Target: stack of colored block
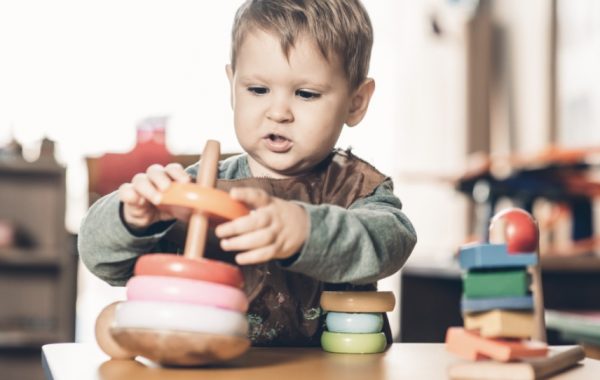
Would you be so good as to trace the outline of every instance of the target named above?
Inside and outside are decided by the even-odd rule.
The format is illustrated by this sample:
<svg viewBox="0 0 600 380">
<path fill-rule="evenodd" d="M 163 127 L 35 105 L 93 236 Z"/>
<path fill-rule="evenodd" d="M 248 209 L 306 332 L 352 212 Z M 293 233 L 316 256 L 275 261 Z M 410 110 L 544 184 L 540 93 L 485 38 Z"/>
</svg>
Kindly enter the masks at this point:
<svg viewBox="0 0 600 380">
<path fill-rule="evenodd" d="M 394 310 L 395 300 L 392 292 L 363 291 L 359 292 L 326 291 L 322 293 L 320 302 L 323 310 L 327 311 L 326 322 L 327 331 L 322 332 L 321 341 L 322 348 L 326 351 L 336 353 L 353 353 L 357 354 L 376 353 L 384 351 L 387 345 L 386 337 L 382 330 L 384 320 L 383 313 Z"/>
<path fill-rule="evenodd" d="M 548 350 L 545 343 L 530 341 L 536 329 L 534 314 L 534 303 L 530 288 L 528 267 L 537 264 L 537 253 L 509 253 L 505 244 L 478 244 L 463 247 L 460 251 L 460 266 L 465 272 L 463 276 L 463 295 L 461 305 L 464 321 L 464 329 L 453 327 L 448 330 L 446 341 L 448 350 L 467 359 L 474 360 L 489 358 L 500 361 L 508 361 L 520 358 L 544 356 Z"/>
</svg>

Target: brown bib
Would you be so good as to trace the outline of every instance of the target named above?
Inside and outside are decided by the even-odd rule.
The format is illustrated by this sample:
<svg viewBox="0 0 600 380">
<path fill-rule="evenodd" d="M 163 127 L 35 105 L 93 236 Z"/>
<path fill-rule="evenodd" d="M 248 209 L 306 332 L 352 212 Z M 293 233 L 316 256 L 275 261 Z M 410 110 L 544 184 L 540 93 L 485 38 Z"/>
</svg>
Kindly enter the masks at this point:
<svg viewBox="0 0 600 380">
<path fill-rule="evenodd" d="M 248 316 L 250 327 L 249 337 L 255 346 L 319 346 L 324 324 L 324 316 L 319 306 L 320 293 L 324 290 L 376 290 L 376 284 L 356 286 L 349 284 L 327 284 L 304 275 L 287 270 L 274 260 L 267 263 L 241 267 L 245 280 L 245 291 L 251 301 Z M 228 180 L 217 180 L 217 188 L 227 191 L 234 187 L 256 187 L 264 190 L 271 195 L 286 200 L 294 200 L 314 204 L 332 204 L 346 208 L 359 199 L 371 195 L 387 178 L 369 164 L 348 152 L 336 151 L 310 173 L 302 176 L 288 179 L 251 178 Z M 178 222 L 165 238 L 171 251 L 181 252 L 185 240 L 186 226 Z M 234 254 L 222 251 L 213 233 L 209 233 L 209 237 L 205 257 L 234 263 Z M 385 317 L 385 333 L 391 343 L 391 336 L 388 321 Z"/>
</svg>

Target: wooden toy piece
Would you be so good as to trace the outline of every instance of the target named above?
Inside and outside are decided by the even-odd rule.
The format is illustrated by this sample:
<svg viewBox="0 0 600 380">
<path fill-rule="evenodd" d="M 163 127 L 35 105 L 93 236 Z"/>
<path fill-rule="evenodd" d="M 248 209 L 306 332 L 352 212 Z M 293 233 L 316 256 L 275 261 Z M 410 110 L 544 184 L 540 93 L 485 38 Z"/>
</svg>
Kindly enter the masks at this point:
<svg viewBox="0 0 600 380">
<path fill-rule="evenodd" d="M 523 267 L 537 264 L 538 259 L 535 252 L 516 255 L 509 255 L 506 244 L 471 244 L 461 247 L 459 254 L 459 261 L 461 268 L 466 270 L 492 268 Z"/>
<path fill-rule="evenodd" d="M 162 193 L 159 205 L 166 205 L 187 207 L 207 216 L 211 220 L 217 223 L 227 220 L 231 220 L 244 215 L 248 214 L 249 211 L 244 204 L 229 197 L 227 192 L 213 188 L 199 186 L 193 183 L 180 183 L 174 182 Z"/>
<path fill-rule="evenodd" d="M 181 303 L 199 305 L 211 306 L 219 308 L 241 312 L 246 312 L 248 308 L 248 300 L 244 292 L 240 289 L 220 284 L 205 281 L 163 276 L 134 276 L 127 282 L 127 299 L 133 301 L 155 301 Z"/>
<path fill-rule="evenodd" d="M 529 287 L 529 278 L 526 269 L 521 269 L 504 270 L 486 271 L 469 271 L 463 277 L 463 293 L 468 298 L 478 298 L 522 296 L 528 295 Z"/>
<path fill-rule="evenodd" d="M 229 199 L 227 193 L 211 189 L 215 186 L 219 152 L 219 142 L 208 140 L 200 161 L 196 184 L 181 186 L 176 184 L 163 198 L 162 205 L 167 203 L 192 207 L 193 211 L 190 220 L 183 259 L 175 255 L 159 254 L 150 255 L 139 260 L 140 266 L 135 270 L 136 274 L 147 274 L 140 276 L 134 276 L 128 286 L 128 297 L 137 299 L 167 300 L 171 302 L 130 301 L 107 307 L 97 322 L 97 335 L 102 349 L 112 357 L 128 357 L 129 352 L 144 356 L 161 364 L 182 365 L 199 365 L 238 356 L 248 348 L 250 343 L 247 337 L 248 326 L 244 313 L 248 306 L 248 300 L 240 288 L 243 283 L 240 269 L 222 262 L 214 262 L 203 258 L 209 218 L 228 219 L 248 214 L 247 208 L 240 203 Z M 217 306 L 229 307 L 238 310 L 233 311 L 211 307 L 186 304 L 190 301 L 207 304 L 206 295 L 217 301 Z M 200 283 L 197 277 L 213 280 L 219 283 Z M 157 273 L 174 277 L 159 277 Z M 195 203 L 189 200 L 198 197 Z M 104 322 L 113 318 L 113 323 Z M 225 305 L 219 302 L 227 299 Z M 182 198 L 175 199 L 178 193 Z M 191 275 L 194 279 L 184 277 Z"/>
<path fill-rule="evenodd" d="M 232 359 L 241 355 L 250 347 L 250 341 L 246 338 L 236 336 L 218 335 L 190 332 L 167 330 L 113 328 L 112 335 L 118 344 L 128 350 L 154 361 L 165 365 L 186 366 L 203 365 Z"/>
<path fill-rule="evenodd" d="M 364 354 L 379 353 L 384 351 L 387 346 L 387 341 L 384 332 L 376 333 L 361 334 L 347 333 L 340 333 L 324 331 L 321 337 L 321 344 L 323 349 L 328 352 L 339 353 Z"/>
<path fill-rule="evenodd" d="M 156 301 L 129 301 L 119 303 L 116 308 L 115 319 L 113 328 L 153 329 L 166 331 L 173 330 L 221 335 L 230 335 L 245 338 L 248 332 L 248 322 L 244 314 L 238 312 L 212 307 L 180 303 L 168 303 Z"/>
<path fill-rule="evenodd" d="M 536 331 L 533 338 L 540 341 L 546 341 L 546 330 L 544 316 L 544 304 L 542 284 L 541 270 L 539 262 L 539 252 L 537 252 L 539 236 L 539 232 L 537 224 L 533 217 L 529 213 L 524 210 L 516 208 L 508 208 L 495 215 L 490 224 L 490 243 L 505 242 L 510 253 L 520 256 L 520 252 L 529 252 L 533 249 L 538 257 L 537 264 L 529 267 L 531 278 L 531 285 L 534 301 L 534 309 L 536 325 Z"/>
<path fill-rule="evenodd" d="M 134 276 L 140 276 L 144 275 L 151 276 L 165 276 L 205 281 L 221 284 L 237 288 L 242 288 L 244 282 L 242 274 L 238 267 L 222 262 L 214 260 L 200 259 L 202 260 L 191 259 L 171 254 L 149 254 L 141 257 L 137 260 L 134 270 Z"/>
<path fill-rule="evenodd" d="M 136 355 L 123 347 L 115 341 L 110 331 L 111 325 L 113 325 L 115 318 L 115 311 L 117 306 L 120 302 L 117 301 L 112 303 L 103 309 L 97 318 L 95 324 L 95 338 L 100 348 L 113 359 L 120 359 L 127 360 L 135 358 Z"/>
<path fill-rule="evenodd" d="M 528 312 L 501 310 L 491 310 L 493 311 L 475 314 L 468 314 L 463 316 L 465 328 L 469 330 L 478 330 L 480 335 L 487 338 L 497 338 L 501 337 L 508 338 L 531 338 L 535 329 L 534 317 L 533 313 Z"/>
<path fill-rule="evenodd" d="M 321 293 L 320 304 L 323 309 L 329 311 L 354 313 L 365 312 L 379 313 L 391 311 L 395 308 L 395 298 L 392 291 L 387 291 L 379 292 L 377 291 L 325 291 Z"/>
<path fill-rule="evenodd" d="M 383 325 L 383 317 L 381 313 L 350 313 L 328 312 L 326 318 L 326 324 L 327 330 L 331 332 L 360 334 L 371 333 L 376 333 L 381 332 Z"/>
<path fill-rule="evenodd" d="M 547 355 L 548 347 L 546 344 L 541 342 L 529 341 L 493 339 L 481 337 L 476 331 L 472 331 L 457 327 L 451 327 L 447 330 L 446 339 L 446 349 L 451 352 L 468 360 L 479 360 L 487 358 L 493 359 L 497 361 L 505 362 L 528 357 L 539 357 Z"/>
<path fill-rule="evenodd" d="M 448 370 L 449 379 L 474 380 L 498 380 L 502 379 L 521 380 L 532 380 L 545 378 L 576 365 L 577 363 L 585 358 L 584 350 L 580 347 L 576 346 L 565 349 L 551 349 L 547 357 L 533 358 L 528 358 L 518 362 L 512 363 L 499 363 L 491 361 L 477 362 L 464 362 L 451 365 Z"/>
<path fill-rule="evenodd" d="M 517 296 L 515 297 L 503 297 L 481 298 L 470 299 L 463 297 L 461 300 L 461 309 L 463 313 L 470 313 L 487 311 L 497 309 L 524 310 L 534 310 L 534 301 L 532 296 Z"/>
<path fill-rule="evenodd" d="M 527 211 L 519 208 L 507 208 L 496 214 L 491 220 L 489 229 L 490 237 L 490 241 L 506 242 L 507 246 L 508 252 L 512 254 L 517 254 L 537 251 L 539 237 L 539 233 L 536 221 L 533 218 Z"/>
<path fill-rule="evenodd" d="M 206 241 L 206 237 L 209 224 L 207 215 L 202 211 L 195 209 L 190 217 L 186 242 L 184 252 L 184 257 L 198 259 L 203 257 Z M 209 140 L 206 144 L 202 154 L 197 175 L 196 182 L 199 186 L 210 188 L 214 188 L 216 182 L 219 156 L 220 154 L 220 146 L 218 142 Z"/>
</svg>

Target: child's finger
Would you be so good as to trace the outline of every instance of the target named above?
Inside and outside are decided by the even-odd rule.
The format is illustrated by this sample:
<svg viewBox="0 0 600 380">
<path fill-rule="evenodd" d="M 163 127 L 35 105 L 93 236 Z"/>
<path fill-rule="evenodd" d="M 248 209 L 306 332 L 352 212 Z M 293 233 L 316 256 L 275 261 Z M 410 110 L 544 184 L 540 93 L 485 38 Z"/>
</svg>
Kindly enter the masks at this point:
<svg viewBox="0 0 600 380">
<path fill-rule="evenodd" d="M 158 191 L 155 186 L 150 180 L 146 174 L 139 173 L 134 176 L 132 180 L 132 184 L 135 191 L 142 197 L 148 200 L 152 203 L 156 205 L 160 203 L 161 197 L 161 192 Z"/>
<path fill-rule="evenodd" d="M 186 183 L 190 182 L 190 176 L 186 173 L 184 168 L 178 163 L 172 163 L 165 166 L 165 170 L 170 177 L 177 182 Z"/>
<path fill-rule="evenodd" d="M 133 185 L 130 183 L 125 183 L 120 186 L 118 190 L 118 195 L 120 200 L 125 203 L 136 206 L 143 206 L 146 202 L 144 198 L 139 195 L 134 189 Z"/>
<path fill-rule="evenodd" d="M 163 166 L 156 164 L 149 166 L 146 172 L 147 176 L 149 180 L 157 189 L 161 191 L 165 191 L 169 187 L 173 181 L 172 180 L 167 173 L 165 168 Z"/>
<path fill-rule="evenodd" d="M 262 189 L 247 187 L 240 187 L 238 188 L 232 188 L 230 191 L 230 195 L 232 198 L 245 203 L 253 208 L 257 208 L 265 206 L 271 202 L 271 196 Z"/>
<path fill-rule="evenodd" d="M 215 228 L 215 235 L 220 238 L 227 238 L 229 237 L 247 233 L 251 231 L 266 227 L 270 222 L 270 215 L 263 212 L 252 211 L 249 215 L 244 216 L 229 222 L 221 224 Z"/>
<path fill-rule="evenodd" d="M 274 257 L 272 252 L 273 248 L 271 247 L 265 247 L 257 249 L 251 251 L 240 253 L 235 256 L 235 261 L 240 265 L 249 265 L 263 263 L 268 261 Z"/>
<path fill-rule="evenodd" d="M 252 232 L 221 240 L 221 247 L 226 251 L 247 251 L 259 248 L 267 245 L 273 242 L 274 238 L 274 233 L 268 229 L 259 229 Z"/>
</svg>

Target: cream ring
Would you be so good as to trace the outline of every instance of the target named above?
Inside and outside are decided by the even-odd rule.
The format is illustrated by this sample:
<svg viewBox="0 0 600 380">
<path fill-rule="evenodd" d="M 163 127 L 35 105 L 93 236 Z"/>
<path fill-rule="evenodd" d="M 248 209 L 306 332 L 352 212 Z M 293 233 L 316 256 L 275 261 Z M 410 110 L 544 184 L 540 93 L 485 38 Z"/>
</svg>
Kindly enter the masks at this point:
<svg viewBox="0 0 600 380">
<path fill-rule="evenodd" d="M 203 281 L 172 277 L 160 276 L 134 276 L 127 282 L 127 296 L 128 300 L 142 301 L 153 301 L 186 303 L 219 307 L 220 308 L 242 312 L 246 312 L 248 308 L 248 300 L 244 292 L 237 288 L 220 284 Z"/>
<path fill-rule="evenodd" d="M 392 291 L 388 291 L 323 291 L 320 300 L 321 307 L 325 310 L 329 311 L 355 313 L 360 312 L 365 312 L 378 313 L 392 311 L 395 305 L 395 298 Z"/>
<path fill-rule="evenodd" d="M 135 328 L 159 330 L 170 330 L 188 332 L 196 332 L 210 334 L 246 337 L 248 333 L 248 323 L 244 314 L 238 312 L 207 306 L 162 302 L 136 301 L 126 301 L 118 304 L 115 311 L 114 328 Z"/>
</svg>

